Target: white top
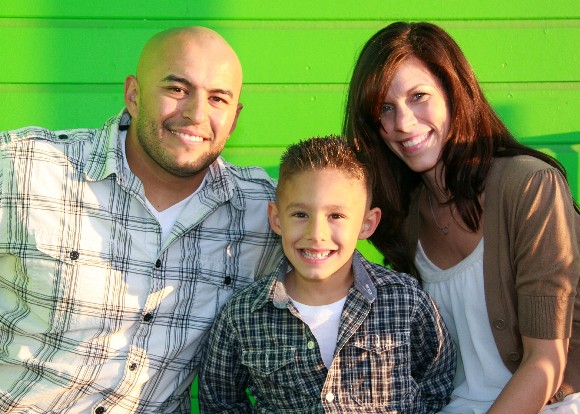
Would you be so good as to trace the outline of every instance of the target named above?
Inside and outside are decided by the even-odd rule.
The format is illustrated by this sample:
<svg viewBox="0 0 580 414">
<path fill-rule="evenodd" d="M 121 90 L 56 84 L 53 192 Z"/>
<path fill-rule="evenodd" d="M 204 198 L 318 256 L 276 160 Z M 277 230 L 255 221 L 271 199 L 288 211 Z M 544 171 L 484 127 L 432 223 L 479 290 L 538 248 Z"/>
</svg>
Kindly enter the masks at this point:
<svg viewBox="0 0 580 414">
<path fill-rule="evenodd" d="M 457 348 L 457 369 L 451 401 L 441 412 L 445 413 L 482 414 L 488 410 L 511 377 L 511 373 L 504 365 L 495 344 L 489 323 L 484 292 L 483 269 L 483 237 L 472 253 L 457 265 L 445 270 L 440 269 L 430 261 L 419 242 L 415 261 L 423 282 L 424 289 L 433 297 L 437 305 Z"/>
<path fill-rule="evenodd" d="M 346 298 L 346 296 L 336 302 L 327 305 L 315 306 L 306 305 L 298 302 L 292 298 L 293 303 L 298 310 L 303 321 L 307 324 L 317 340 L 323 361 L 326 367 L 329 368 L 333 359 L 337 341 L 340 319 Z"/>
</svg>

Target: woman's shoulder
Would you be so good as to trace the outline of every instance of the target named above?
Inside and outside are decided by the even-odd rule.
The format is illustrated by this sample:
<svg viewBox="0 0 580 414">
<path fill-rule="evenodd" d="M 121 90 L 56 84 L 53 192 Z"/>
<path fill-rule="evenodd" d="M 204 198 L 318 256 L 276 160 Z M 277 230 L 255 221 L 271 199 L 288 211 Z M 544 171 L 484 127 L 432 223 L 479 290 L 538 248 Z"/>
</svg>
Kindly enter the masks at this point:
<svg viewBox="0 0 580 414">
<path fill-rule="evenodd" d="M 519 156 L 501 157 L 495 157 L 492 168 L 492 172 L 496 172 L 505 175 L 509 175 L 513 174 L 520 175 L 526 175 L 535 172 L 545 170 L 557 170 L 557 169 L 544 161 L 538 158 L 528 155 L 517 155 Z"/>
<path fill-rule="evenodd" d="M 542 175 L 547 174 L 554 174 L 563 178 L 561 172 L 555 167 L 540 159 L 527 155 L 518 155 L 518 156 L 494 158 L 493 164 L 487 179 L 486 187 L 505 187 L 510 188 L 517 187 L 529 181 L 535 177 L 541 180 Z"/>
</svg>

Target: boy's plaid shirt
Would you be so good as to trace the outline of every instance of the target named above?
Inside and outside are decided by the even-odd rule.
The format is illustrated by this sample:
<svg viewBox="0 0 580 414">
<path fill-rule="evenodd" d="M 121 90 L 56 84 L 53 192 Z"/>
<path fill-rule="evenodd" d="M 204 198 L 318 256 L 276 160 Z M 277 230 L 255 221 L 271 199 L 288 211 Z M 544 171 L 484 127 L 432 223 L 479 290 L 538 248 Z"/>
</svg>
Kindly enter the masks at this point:
<svg viewBox="0 0 580 414">
<path fill-rule="evenodd" d="M 347 297 L 342 314 L 334 360 L 328 371 L 321 358 L 316 339 L 287 296 L 283 281 L 286 271 L 285 261 L 279 271 L 239 292 L 227 303 L 212 328 L 200 374 L 200 406 L 203 413 L 246 413 L 252 411 L 245 392 L 247 386 L 256 398 L 255 413 L 394 413 L 417 414 L 436 413 L 446 404 L 453 388 L 456 360 L 454 346 L 434 303 L 425 291 L 420 289 L 416 280 L 367 261 L 356 251 L 353 260 L 355 282 Z"/>
</svg>

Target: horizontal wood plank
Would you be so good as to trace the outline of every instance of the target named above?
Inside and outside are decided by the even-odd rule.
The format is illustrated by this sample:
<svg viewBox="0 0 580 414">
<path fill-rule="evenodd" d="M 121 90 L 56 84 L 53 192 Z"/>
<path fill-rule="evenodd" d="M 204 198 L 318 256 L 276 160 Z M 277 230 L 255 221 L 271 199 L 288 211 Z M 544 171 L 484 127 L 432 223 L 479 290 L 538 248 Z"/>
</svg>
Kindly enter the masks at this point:
<svg viewBox="0 0 580 414">
<path fill-rule="evenodd" d="M 121 83 L 127 74 L 134 73 L 139 54 L 146 40 L 156 32 L 177 24 L 184 25 L 183 21 L 54 20 L 49 19 L 0 19 L 0 83 Z M 384 26 L 385 22 L 344 22 L 338 21 L 316 22 L 267 22 L 197 21 L 187 23 L 204 25 L 218 30 L 236 49 L 244 67 L 244 81 L 248 84 L 341 84 L 347 81 L 361 47 L 371 35 Z M 566 21 L 550 21 L 496 22 L 440 22 L 456 39 L 470 60 L 481 82 L 569 82 L 580 81 L 580 53 L 562 53 L 576 50 L 580 40 L 580 26 Z"/>
<path fill-rule="evenodd" d="M 243 109 L 237 128 L 229 142 L 232 146 L 239 147 L 283 146 L 291 142 L 314 135 L 324 135 L 341 132 L 346 85 L 338 85 L 245 85 L 242 94 Z M 107 118 L 118 113 L 123 107 L 123 85 L 0 85 L 0 130 L 13 129 L 29 125 L 39 125 L 52 129 L 101 126 Z M 577 111 L 580 106 L 580 83 L 503 84 L 482 84 L 491 103 L 515 135 L 523 139 L 545 135 L 563 134 L 580 131 L 580 118 Z"/>
<path fill-rule="evenodd" d="M 135 0 L 104 0 L 85 2 L 80 8 L 78 0 L 3 0 L 0 16 L 17 17 L 83 18 L 87 16 L 92 18 L 119 19 L 229 19 L 272 20 L 289 19 L 293 20 L 334 19 L 378 20 L 395 19 L 413 20 L 446 19 L 512 19 L 567 18 L 580 16 L 577 0 L 546 0 L 540 1 L 518 0 L 488 0 L 484 1 L 468 0 L 416 0 L 409 2 L 362 1 L 308 0 L 243 0 L 188 0 L 142 1 L 136 6 Z"/>
</svg>

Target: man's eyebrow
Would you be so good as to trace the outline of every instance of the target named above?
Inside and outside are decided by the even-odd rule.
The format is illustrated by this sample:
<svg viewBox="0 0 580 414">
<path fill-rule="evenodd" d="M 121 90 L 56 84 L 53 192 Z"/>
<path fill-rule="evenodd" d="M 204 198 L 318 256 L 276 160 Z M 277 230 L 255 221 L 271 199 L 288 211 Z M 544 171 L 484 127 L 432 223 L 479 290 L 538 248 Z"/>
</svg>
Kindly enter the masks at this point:
<svg viewBox="0 0 580 414">
<path fill-rule="evenodd" d="M 174 75 L 169 75 L 162 79 L 162 82 L 177 82 L 185 85 L 190 88 L 194 87 L 193 86 L 193 85 L 188 79 L 184 78 Z M 227 89 L 215 88 L 216 89 L 211 89 L 210 92 L 215 93 L 226 95 L 227 95 L 231 98 L 235 97 L 234 96 L 233 92 L 231 90 Z"/>
</svg>

